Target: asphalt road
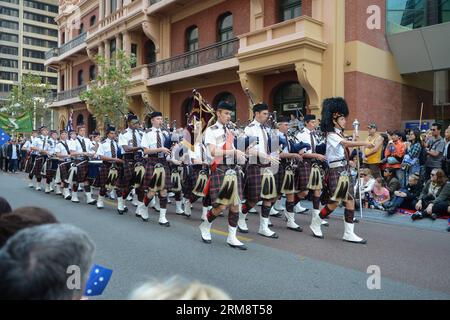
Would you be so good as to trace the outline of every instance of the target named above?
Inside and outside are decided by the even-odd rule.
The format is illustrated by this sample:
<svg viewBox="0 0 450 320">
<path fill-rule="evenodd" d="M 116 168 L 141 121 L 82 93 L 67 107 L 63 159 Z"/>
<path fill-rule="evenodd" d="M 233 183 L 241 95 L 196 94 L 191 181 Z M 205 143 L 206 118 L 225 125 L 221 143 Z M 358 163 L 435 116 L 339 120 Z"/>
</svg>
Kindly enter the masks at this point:
<svg viewBox="0 0 450 320">
<path fill-rule="evenodd" d="M 167 228 L 157 225 L 158 215 L 151 209 L 150 222 L 144 223 L 134 216 L 134 207 L 129 203 L 130 212 L 123 216 L 117 215 L 113 201 L 107 201 L 105 210 L 84 204 L 84 196 L 79 197 L 82 203 L 74 204 L 53 194 L 48 195 L 28 188 L 24 174 L 6 174 L 2 172 L 0 176 L 0 195 L 8 199 L 14 208 L 30 205 L 41 206 L 51 210 L 61 222 L 76 225 L 87 231 L 96 243 L 96 254 L 94 262 L 113 269 L 113 276 L 101 299 L 126 299 L 133 288 L 148 280 L 164 279 L 177 274 L 188 279 L 195 279 L 220 287 L 236 299 L 450 299 L 450 278 L 447 273 L 450 262 L 450 233 L 445 231 L 447 224 L 446 220 L 412 222 L 408 216 L 401 215 L 386 219 L 382 213 L 370 210 L 364 211 L 362 221 L 355 226 L 356 233 L 369 240 L 367 245 L 350 244 L 342 241 L 343 227 L 342 212 L 338 211 L 329 218 L 330 227 L 323 228 L 325 240 L 313 238 L 308 227 L 311 217 L 306 214 L 296 215 L 296 221 L 304 227 L 304 233 L 297 233 L 286 229 L 283 220 L 272 217 L 273 228 L 279 235 L 280 239 L 268 239 L 257 235 L 259 220 L 258 215 L 248 215 L 250 232 L 240 239 L 248 245 L 248 251 L 233 249 L 226 244 L 227 218 L 217 218 L 213 225 L 213 243 L 209 245 L 202 243 L 198 226 L 200 222 L 200 204 L 196 204 L 191 219 L 175 215 L 174 207 L 169 203 L 168 217 L 172 227 Z M 379 266 L 381 275 L 381 288 L 372 290 L 367 289 L 368 266 Z"/>
</svg>

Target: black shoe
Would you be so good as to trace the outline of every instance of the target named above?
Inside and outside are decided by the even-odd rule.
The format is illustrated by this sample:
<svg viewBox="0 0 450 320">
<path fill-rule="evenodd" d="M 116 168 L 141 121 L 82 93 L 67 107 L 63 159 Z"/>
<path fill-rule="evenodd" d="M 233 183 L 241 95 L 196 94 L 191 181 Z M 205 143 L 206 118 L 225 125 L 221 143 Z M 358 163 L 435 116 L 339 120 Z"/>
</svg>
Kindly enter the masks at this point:
<svg viewBox="0 0 450 320">
<path fill-rule="evenodd" d="M 303 232 L 303 230 L 300 226 L 297 228 L 287 227 L 287 229 L 298 232 Z"/>
<path fill-rule="evenodd" d="M 430 217 L 433 221 L 437 219 L 437 215 L 434 213 L 432 213 Z"/>
<path fill-rule="evenodd" d="M 248 232 L 250 231 L 246 230 L 241 229 L 238 225 L 237 230 L 238 232 L 243 233 L 250 233 Z"/>
<path fill-rule="evenodd" d="M 277 239 L 279 238 L 277 234 L 275 232 L 273 235 L 269 236 L 264 235 L 258 232 L 258 234 L 264 237 L 270 238 Z"/>
<path fill-rule="evenodd" d="M 273 227 L 273 225 L 274 224 L 270 223 L 269 222 L 268 227 Z"/>
<path fill-rule="evenodd" d="M 86 203 L 89 205 L 95 205 L 97 200 L 93 200 L 93 201 Z"/>
<path fill-rule="evenodd" d="M 148 218 L 144 218 L 141 216 L 140 216 L 143 222 L 148 222 L 149 219 Z"/>
<path fill-rule="evenodd" d="M 211 240 L 207 240 L 202 237 L 201 237 L 203 242 L 207 244 L 211 244 L 212 241 Z"/>
<path fill-rule="evenodd" d="M 118 209 L 117 211 L 119 215 L 123 215 L 126 211 L 124 210 L 120 210 Z"/>
<path fill-rule="evenodd" d="M 159 225 L 166 227 L 170 227 L 170 222 L 165 222 L 167 223 L 159 223 Z"/>
<path fill-rule="evenodd" d="M 412 215 L 411 218 L 413 221 L 418 220 L 423 218 L 423 214 L 420 212 L 418 211 Z"/>
<path fill-rule="evenodd" d="M 135 216 L 139 218 L 142 217 L 140 215 L 136 213 Z"/>
<path fill-rule="evenodd" d="M 247 251 L 247 247 L 244 245 L 238 245 L 240 246 L 236 245 L 233 245 L 229 243 L 227 243 L 230 247 L 245 251 L 246 249 Z"/>
<path fill-rule="evenodd" d="M 279 212 L 280 213 L 278 213 L 275 215 L 270 215 L 270 217 L 280 218 L 284 215 L 283 214 Z"/>
<path fill-rule="evenodd" d="M 389 216 L 391 216 L 395 214 L 396 212 L 396 210 L 391 208 L 392 209 L 387 210 L 386 214 Z"/>
</svg>

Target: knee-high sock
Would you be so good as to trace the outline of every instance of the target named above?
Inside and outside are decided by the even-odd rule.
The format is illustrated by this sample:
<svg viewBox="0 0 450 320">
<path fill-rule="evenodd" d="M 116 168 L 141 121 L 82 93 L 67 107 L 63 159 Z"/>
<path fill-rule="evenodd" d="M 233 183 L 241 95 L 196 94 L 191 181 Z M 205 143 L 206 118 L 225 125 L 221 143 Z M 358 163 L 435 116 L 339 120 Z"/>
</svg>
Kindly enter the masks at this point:
<svg viewBox="0 0 450 320">
<path fill-rule="evenodd" d="M 89 183 L 85 183 L 84 187 L 84 191 L 87 192 L 91 192 L 91 187 Z"/>
<path fill-rule="evenodd" d="M 75 192 L 79 191 L 78 190 L 78 184 L 77 183 L 73 183 L 72 187 L 72 191 Z"/>
<path fill-rule="evenodd" d="M 159 201 L 161 210 L 162 209 L 166 209 L 168 201 L 167 194 L 165 197 L 159 196 Z"/>
<path fill-rule="evenodd" d="M 106 195 L 107 191 L 106 187 L 105 186 L 101 186 L 103 187 L 100 187 L 99 195 L 103 197 Z"/>
<path fill-rule="evenodd" d="M 190 198 L 189 199 L 190 203 L 192 204 L 196 202 L 199 198 L 199 197 L 193 194 L 192 194 Z"/>
<path fill-rule="evenodd" d="M 326 206 L 324 206 L 320 212 L 319 216 L 320 216 L 321 219 L 323 219 L 330 215 L 334 210 L 331 210 L 328 206 L 327 204 Z"/>
<path fill-rule="evenodd" d="M 263 218 L 269 218 L 270 213 L 271 209 L 271 206 L 267 206 L 263 204 L 261 210 L 261 214 Z"/>
<path fill-rule="evenodd" d="M 286 211 L 291 213 L 294 212 L 295 202 L 291 202 L 287 201 L 286 204 Z"/>
<path fill-rule="evenodd" d="M 318 210 L 319 210 L 320 206 L 320 197 L 313 196 L 312 203 L 313 201 L 313 209 Z"/>
<path fill-rule="evenodd" d="M 211 223 L 215 220 L 217 216 L 213 214 L 212 210 L 214 209 L 212 209 L 208 211 L 207 216 L 207 220 L 210 224 Z"/>
<path fill-rule="evenodd" d="M 182 195 L 181 191 L 177 192 L 175 194 L 175 201 L 181 201 L 182 199 Z"/>
<path fill-rule="evenodd" d="M 237 212 L 233 212 L 230 208 L 228 216 L 228 220 L 229 226 L 233 227 L 237 227 L 238 219 L 239 221 L 239 216 Z"/>
<path fill-rule="evenodd" d="M 139 202 L 144 202 L 144 190 L 143 188 L 140 188 L 136 189 L 136 192 L 138 199 Z"/>
<path fill-rule="evenodd" d="M 205 196 L 204 198 L 203 196 L 202 203 L 205 208 L 206 207 L 211 206 L 211 200 L 209 196 Z"/>
<path fill-rule="evenodd" d="M 350 210 L 346 208 L 344 211 L 345 222 L 349 223 L 353 223 L 354 217 L 354 210 Z"/>
</svg>

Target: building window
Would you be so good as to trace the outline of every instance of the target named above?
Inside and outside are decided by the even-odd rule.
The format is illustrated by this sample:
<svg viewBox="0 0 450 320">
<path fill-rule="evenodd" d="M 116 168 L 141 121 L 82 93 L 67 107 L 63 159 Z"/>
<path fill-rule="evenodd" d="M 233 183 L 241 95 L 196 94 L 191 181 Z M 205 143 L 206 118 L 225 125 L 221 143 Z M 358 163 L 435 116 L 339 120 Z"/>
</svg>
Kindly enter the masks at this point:
<svg viewBox="0 0 450 320">
<path fill-rule="evenodd" d="M 306 112 L 306 91 L 302 88 L 298 82 L 292 82 L 283 85 L 278 88 L 275 92 L 274 97 L 274 111 L 276 111 L 280 114 L 286 115 L 293 114 L 297 116 L 300 111 L 304 115 Z"/>
<path fill-rule="evenodd" d="M 82 34 L 84 31 L 84 24 L 82 23 L 81 22 L 79 30 L 79 34 Z"/>
<path fill-rule="evenodd" d="M 110 0 L 110 7 L 111 9 L 110 14 L 111 14 L 115 11 L 117 10 L 117 0 Z"/>
<path fill-rule="evenodd" d="M 3 59 L 0 59 L 0 66 L 8 68 L 12 68 L 17 69 L 18 67 L 18 60 L 5 59 L 1 58 Z"/>
<path fill-rule="evenodd" d="M 230 40 L 234 38 L 233 27 L 233 17 L 231 13 L 226 13 L 219 17 L 218 24 L 218 42 L 222 42 Z M 233 43 L 225 43 L 219 47 L 218 57 L 219 58 L 229 57 L 233 55 Z"/>
<path fill-rule="evenodd" d="M 76 125 L 79 126 L 84 125 L 84 118 L 82 114 L 79 114 L 77 117 L 76 121 Z"/>
<path fill-rule="evenodd" d="M 79 70 L 78 73 L 78 86 L 84 85 L 83 84 L 83 70 Z"/>
<path fill-rule="evenodd" d="M 148 40 L 145 45 L 146 55 L 146 59 L 145 63 L 148 64 L 155 63 L 156 61 L 156 54 L 155 50 L 156 50 L 154 42 L 152 40 Z"/>
<path fill-rule="evenodd" d="M 1 28 L 5 28 L 14 30 L 18 30 L 19 28 L 19 23 L 17 22 L 5 20 L 0 20 L 0 26 Z"/>
<path fill-rule="evenodd" d="M 4 7 L 0 7 L 0 14 L 1 14 L 14 17 L 19 17 L 19 10 L 11 8 Z"/>
<path fill-rule="evenodd" d="M 110 60 L 112 64 L 114 60 L 115 61 L 116 44 L 116 40 L 115 38 L 111 40 L 110 41 Z"/>
<path fill-rule="evenodd" d="M 191 26 L 191 27 L 187 29 L 186 36 L 186 51 L 189 52 L 193 52 L 199 49 L 199 34 L 197 26 Z M 186 56 L 187 60 L 186 61 L 187 67 L 193 66 L 198 64 L 198 55 L 197 53 L 193 53 Z"/>
<path fill-rule="evenodd" d="M 96 76 L 96 67 L 95 65 L 91 65 L 89 68 L 89 79 L 90 81 L 95 80 Z"/>
<path fill-rule="evenodd" d="M 439 23 L 441 23 L 450 22 L 450 0 L 440 0 L 439 11 Z"/>
<path fill-rule="evenodd" d="M 65 79 L 64 75 L 61 75 L 60 85 L 61 91 L 64 91 L 65 89 Z"/>
<path fill-rule="evenodd" d="M 18 35 L 6 33 L 2 32 L 1 34 L 0 32 L 0 40 L 3 41 L 7 41 L 11 42 L 18 43 L 19 37 L 18 39 Z"/>
<path fill-rule="evenodd" d="M 423 27 L 427 25 L 426 18 L 426 1 L 422 0 L 387 0 L 387 33 L 396 33 L 409 30 Z"/>
<path fill-rule="evenodd" d="M 280 22 L 292 19 L 301 16 L 302 12 L 302 1 L 300 0 L 280 0 Z"/>
<path fill-rule="evenodd" d="M 94 14 L 92 17 L 91 15 L 90 22 L 90 26 L 93 26 L 96 22 L 96 17 Z"/>
<path fill-rule="evenodd" d="M 18 49 L 17 47 L 13 47 L 7 46 L 2 45 L 1 47 L 0 45 L 0 53 L 4 54 L 13 55 L 17 56 L 18 54 Z"/>
<path fill-rule="evenodd" d="M 0 79 L 5 80 L 18 81 L 18 73 L 12 72 L 1 71 L 0 74 Z"/>
<path fill-rule="evenodd" d="M 228 92 L 221 92 L 223 93 L 219 93 L 214 99 L 213 102 L 213 106 L 217 106 L 219 103 L 223 101 L 228 103 L 234 106 L 234 109 L 237 110 L 236 107 L 236 99 L 233 94 L 232 94 Z M 236 122 L 236 113 L 234 110 L 232 113 L 231 120 L 232 122 Z"/>
<path fill-rule="evenodd" d="M 131 65 L 132 68 L 135 68 L 137 65 L 137 44 L 133 44 L 135 43 L 131 44 L 131 56 L 134 57 L 134 61 Z"/>
</svg>

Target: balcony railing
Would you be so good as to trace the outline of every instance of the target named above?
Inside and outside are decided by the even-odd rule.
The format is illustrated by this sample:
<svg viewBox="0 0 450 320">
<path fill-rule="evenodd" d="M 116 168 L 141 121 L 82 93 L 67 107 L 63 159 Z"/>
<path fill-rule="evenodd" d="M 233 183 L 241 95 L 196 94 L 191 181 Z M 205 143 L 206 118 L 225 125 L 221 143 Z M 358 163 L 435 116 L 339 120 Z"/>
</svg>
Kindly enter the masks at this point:
<svg viewBox="0 0 450 320">
<path fill-rule="evenodd" d="M 58 92 L 56 97 L 56 101 L 61 101 L 74 98 L 78 98 L 81 92 L 86 91 L 87 87 L 87 85 L 86 84 L 69 90 Z"/>
<path fill-rule="evenodd" d="M 213 45 L 197 50 L 154 63 L 149 65 L 149 77 L 152 78 L 158 77 L 169 74 L 209 64 L 223 60 L 233 58 L 238 51 L 239 41 L 236 37 L 235 39 L 228 40 L 226 41 L 217 43 Z"/>
<path fill-rule="evenodd" d="M 45 55 L 45 59 L 47 60 L 53 57 L 57 57 L 84 43 L 86 40 L 86 32 L 84 32 L 58 48 L 53 48 L 46 52 Z"/>
</svg>

